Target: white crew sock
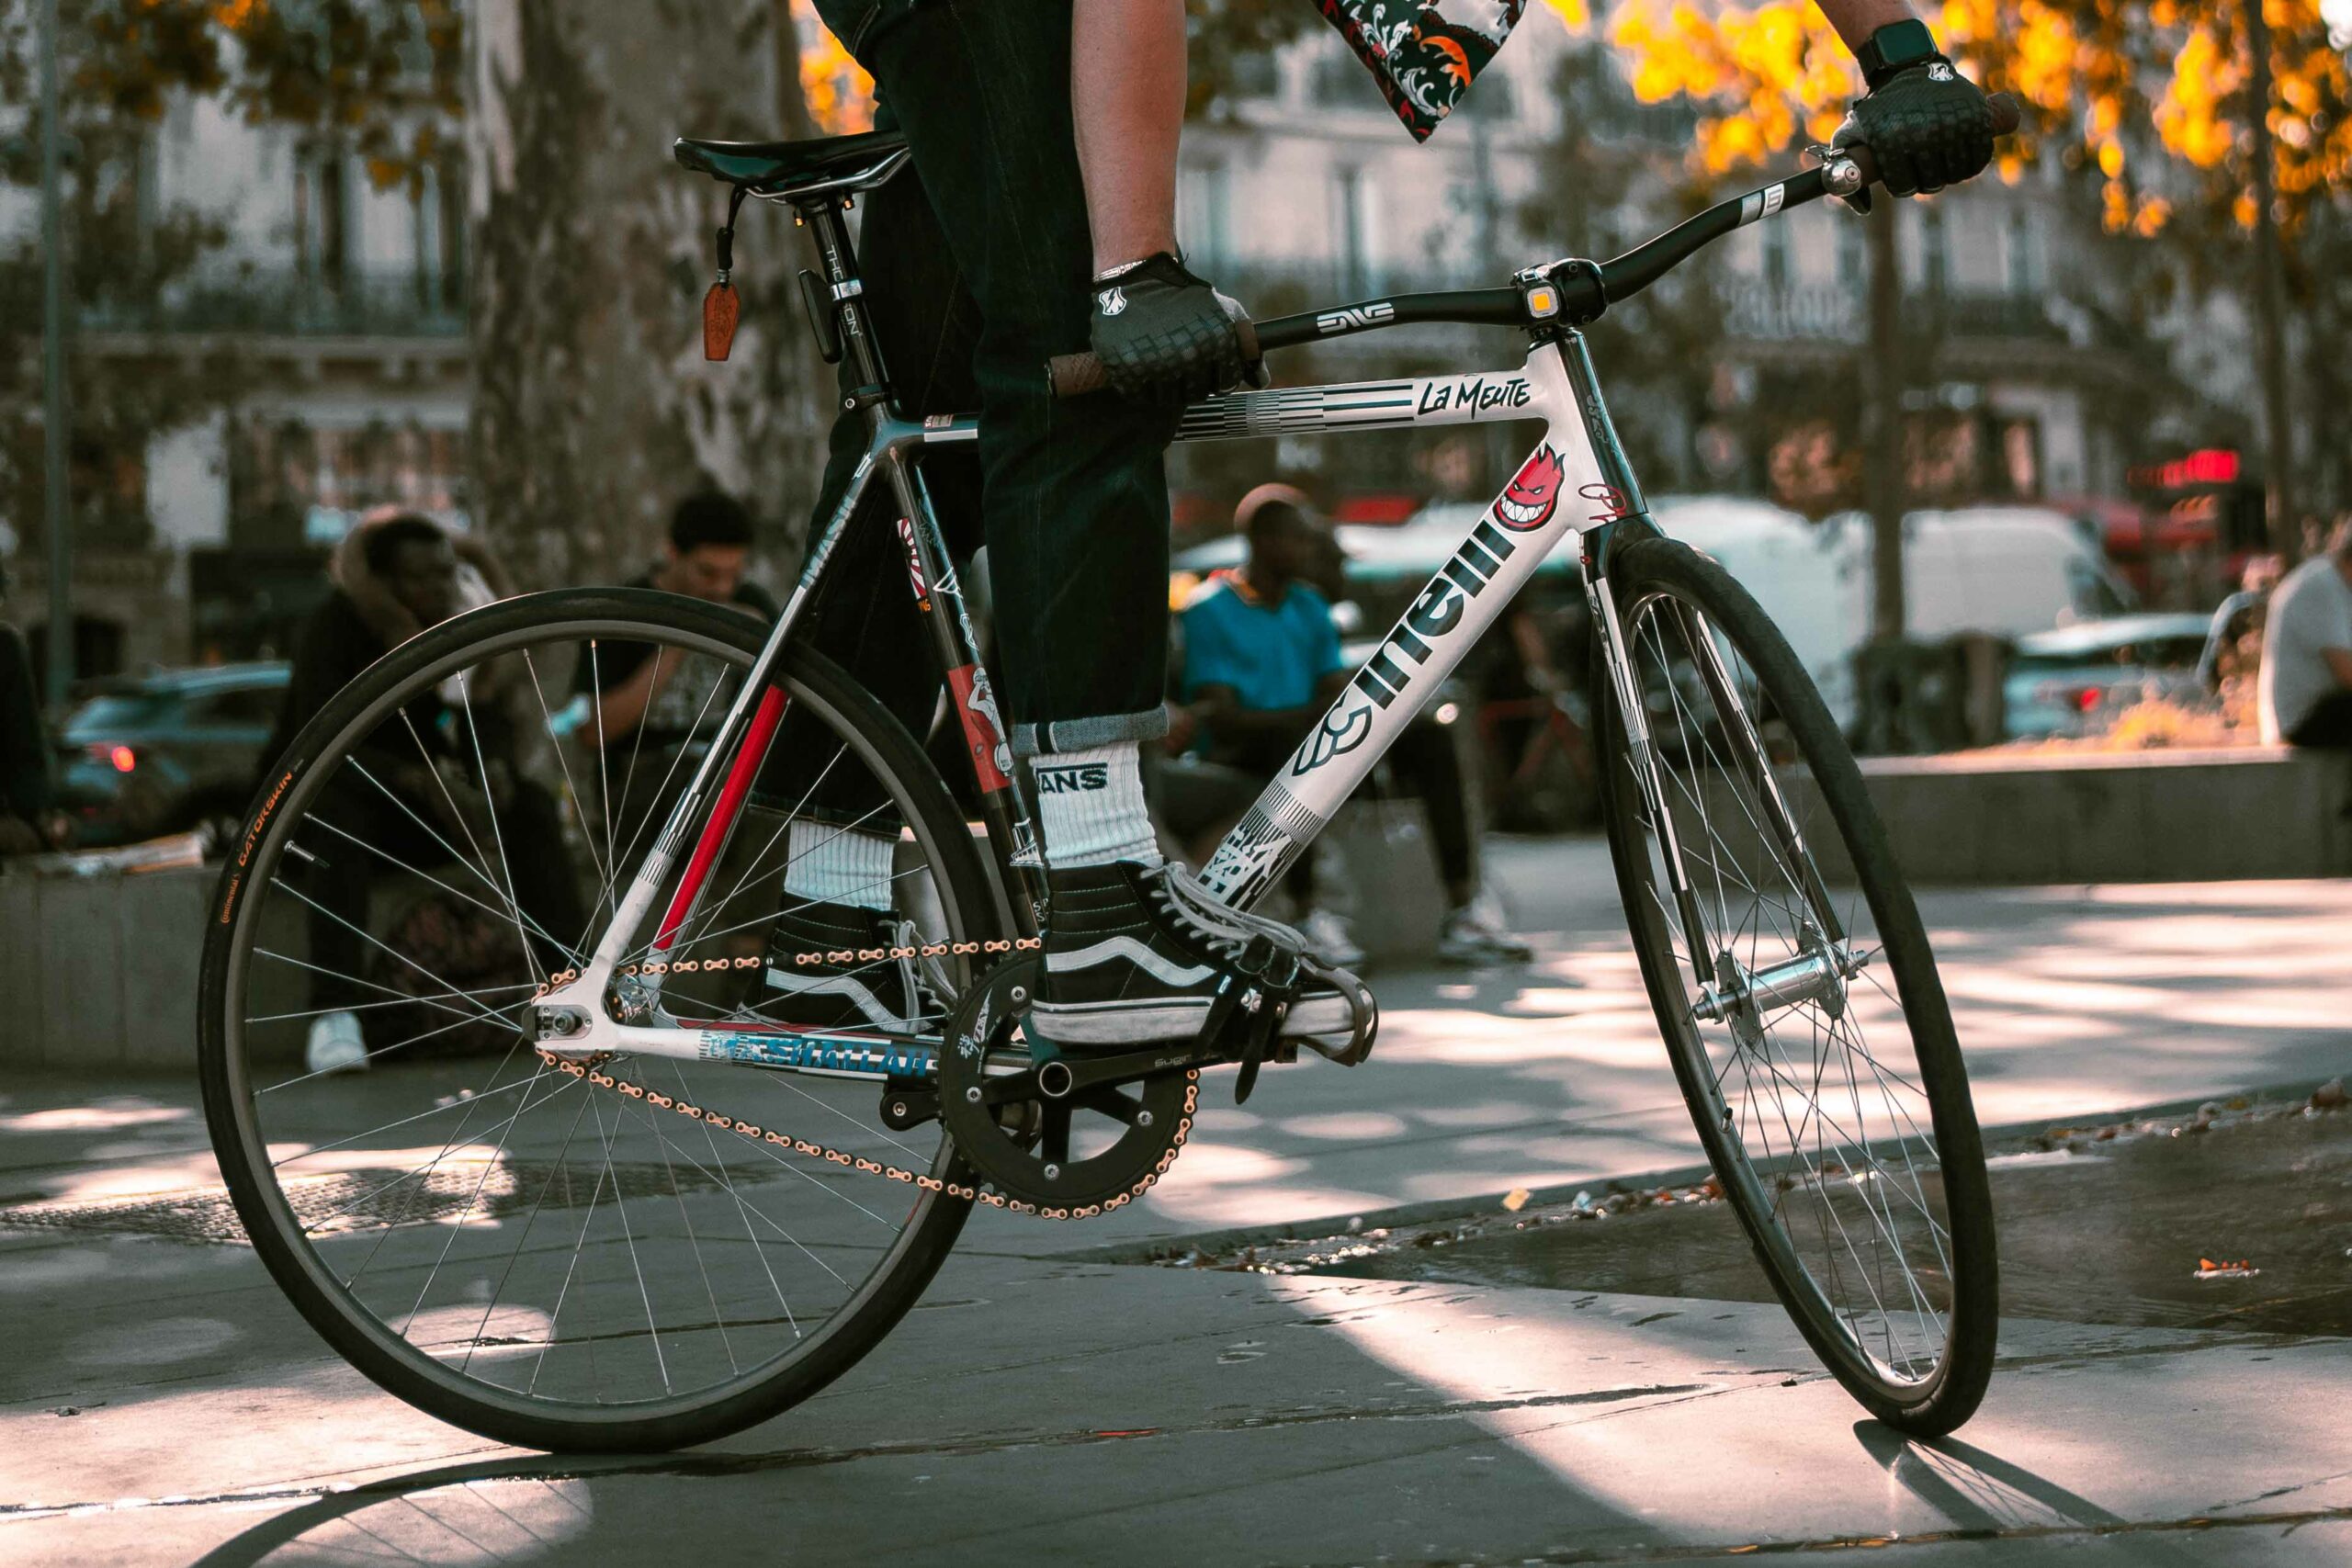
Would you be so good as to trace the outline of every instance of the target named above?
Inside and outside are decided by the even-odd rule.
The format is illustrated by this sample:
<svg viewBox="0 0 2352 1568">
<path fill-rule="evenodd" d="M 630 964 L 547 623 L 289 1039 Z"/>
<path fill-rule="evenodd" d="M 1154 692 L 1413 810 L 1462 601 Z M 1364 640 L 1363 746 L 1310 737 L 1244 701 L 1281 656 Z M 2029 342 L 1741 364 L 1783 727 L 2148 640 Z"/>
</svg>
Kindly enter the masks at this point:
<svg viewBox="0 0 2352 1568">
<path fill-rule="evenodd" d="M 794 903 L 817 902 L 844 904 L 876 911 L 891 908 L 893 857 L 898 836 L 866 832 L 822 822 L 795 820 L 789 825 L 787 845 L 789 859 L 784 884 L 786 897 Z"/>
<path fill-rule="evenodd" d="M 1062 870 L 1130 861 L 1155 866 L 1162 858 L 1148 811 L 1139 770 L 1139 743 L 1125 741 L 1103 746 L 1038 755 L 1032 761 L 1046 858 L 1050 867 Z"/>
</svg>

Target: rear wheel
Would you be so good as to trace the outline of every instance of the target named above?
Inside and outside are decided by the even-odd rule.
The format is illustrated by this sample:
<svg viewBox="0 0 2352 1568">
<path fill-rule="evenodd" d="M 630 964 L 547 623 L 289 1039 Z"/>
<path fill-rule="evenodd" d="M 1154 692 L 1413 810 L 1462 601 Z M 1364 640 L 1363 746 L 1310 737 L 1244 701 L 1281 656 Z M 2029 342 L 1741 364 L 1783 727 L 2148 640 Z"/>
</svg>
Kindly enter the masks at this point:
<svg viewBox="0 0 2352 1568">
<path fill-rule="evenodd" d="M 1873 1415 L 1910 1433 L 1947 1433 L 1973 1415 L 1989 1382 L 1996 1323 L 1996 1261 L 1989 1189 L 1964 1067 L 1928 941 L 1852 759 L 1804 668 L 1753 599 L 1717 564 L 1671 539 L 1645 539 L 1618 550 L 1608 573 L 1648 746 L 1648 779 L 1616 699 L 1606 702 L 1603 790 L 1612 852 L 1645 984 L 1700 1136 L 1776 1292 L 1829 1370 Z"/>
<path fill-rule="evenodd" d="M 650 1092 L 632 1098 L 539 1059 L 524 1030 L 535 987 L 583 958 L 653 843 L 757 653 L 765 628 L 732 612 L 652 592 L 581 591 L 504 601 L 413 637 L 339 694 L 298 738 L 236 843 L 211 919 L 201 990 L 200 1061 L 212 1141 L 244 1228 L 281 1287 L 334 1348 L 386 1389 L 441 1417 L 501 1441 L 548 1449 L 662 1449 L 716 1438 L 778 1413 L 852 1366 L 911 1305 L 951 1247 L 969 1206 L 945 1191 L 878 1175 L 888 1166 L 940 1182 L 969 1179 L 915 1085 L 762 1071 L 716 1061 L 624 1055 L 604 1069 Z M 786 724 L 697 914 L 667 951 L 664 1004 L 682 1018 L 840 1028 L 778 999 L 771 974 L 815 958 L 765 951 L 779 908 L 854 908 L 866 941 L 948 953 L 919 966 L 878 956 L 846 972 L 904 1000 L 911 1033 L 932 1032 L 974 970 L 958 947 L 1002 939 L 1000 908 L 959 812 L 904 729 L 831 663 L 797 652 L 783 662 Z M 311 1029 L 330 1014 L 354 1021 L 367 1070 L 324 1074 L 304 1060 Z M 872 1162 L 850 1168 L 681 1115 L 663 1101 L 699 1106 Z M 873 885 L 847 888 L 824 847 L 853 828 L 881 859 Z M 641 964 L 671 888 L 630 940 Z M 831 865 L 824 900 L 803 893 L 815 861 Z"/>
</svg>

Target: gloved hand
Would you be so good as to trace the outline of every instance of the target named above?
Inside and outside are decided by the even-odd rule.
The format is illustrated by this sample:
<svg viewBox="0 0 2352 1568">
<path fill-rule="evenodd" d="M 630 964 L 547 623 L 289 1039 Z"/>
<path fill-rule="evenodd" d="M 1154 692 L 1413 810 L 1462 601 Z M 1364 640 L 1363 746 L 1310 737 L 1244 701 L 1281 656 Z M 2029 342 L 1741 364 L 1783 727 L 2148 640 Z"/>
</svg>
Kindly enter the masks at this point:
<svg viewBox="0 0 2352 1568">
<path fill-rule="evenodd" d="M 1110 272 L 1095 281 L 1091 342 L 1111 388 L 1125 396 L 1164 405 L 1183 405 L 1242 383 L 1251 369 L 1234 323 L 1246 316 L 1238 304 L 1188 271 L 1178 258 L 1163 252 Z"/>
<path fill-rule="evenodd" d="M 1995 139 L 1994 118 L 1984 93 L 1954 71 L 1949 62 L 1935 56 L 1904 70 L 1853 104 L 1833 141 L 1840 146 L 1862 142 L 1871 148 L 1887 192 L 1897 197 L 1932 193 L 1976 175 L 1991 162 Z"/>
</svg>

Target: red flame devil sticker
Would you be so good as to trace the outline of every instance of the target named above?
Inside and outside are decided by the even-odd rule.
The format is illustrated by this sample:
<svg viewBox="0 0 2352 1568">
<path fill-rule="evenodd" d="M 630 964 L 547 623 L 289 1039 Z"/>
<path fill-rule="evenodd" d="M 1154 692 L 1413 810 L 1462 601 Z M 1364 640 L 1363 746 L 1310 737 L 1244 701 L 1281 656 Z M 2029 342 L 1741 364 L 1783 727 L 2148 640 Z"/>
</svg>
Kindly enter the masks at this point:
<svg viewBox="0 0 2352 1568">
<path fill-rule="evenodd" d="M 1547 444 L 1539 447 L 1495 504 L 1494 515 L 1505 527 L 1516 531 L 1534 531 L 1551 520 L 1557 505 L 1564 468 L 1556 452 Z"/>
</svg>

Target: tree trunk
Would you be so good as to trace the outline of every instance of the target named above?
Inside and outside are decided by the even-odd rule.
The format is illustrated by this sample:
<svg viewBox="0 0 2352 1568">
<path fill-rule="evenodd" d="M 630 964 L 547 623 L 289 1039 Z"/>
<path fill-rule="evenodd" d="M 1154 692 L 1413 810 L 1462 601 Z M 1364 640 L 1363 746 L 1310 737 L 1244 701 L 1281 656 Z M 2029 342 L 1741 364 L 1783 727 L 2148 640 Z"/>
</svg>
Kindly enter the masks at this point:
<svg viewBox="0 0 2352 1568">
<path fill-rule="evenodd" d="M 1903 289 L 1895 199 L 1880 191 L 1866 220 L 1869 265 L 1866 334 L 1863 363 L 1861 434 L 1864 502 L 1872 522 L 1871 636 L 1875 641 L 1900 640 L 1905 629 L 1903 521 L 1905 503 L 1902 404 L 1905 384 L 1902 314 Z"/>
<path fill-rule="evenodd" d="M 2250 63 L 2247 97 L 2252 161 L 2248 190 L 2254 201 L 2256 350 L 2260 384 L 2267 516 L 2271 548 L 2291 559 L 2299 546 L 2293 468 L 2293 437 L 2285 337 L 2282 262 L 2276 213 L 2275 159 L 2267 118 L 2272 83 L 2270 34 L 2261 0 L 2245 0 Z"/>
<path fill-rule="evenodd" d="M 683 494 L 709 482 L 743 498 L 762 525 L 763 547 L 798 540 L 819 477 L 828 388 L 805 386 L 803 336 L 788 287 L 797 239 L 789 223 L 754 203 L 741 215 L 734 276 L 744 311 L 730 361 L 714 365 L 702 358 L 699 301 L 711 280 L 713 233 L 725 214 L 725 187 L 676 168 L 669 150 L 676 134 L 768 138 L 779 96 L 798 93 L 797 73 L 781 80 L 775 8 L 731 0 L 678 0 L 655 7 L 633 0 L 481 0 L 475 8 L 471 161 L 472 515 L 526 586 L 618 581 L 654 555 L 671 508 Z"/>
</svg>

